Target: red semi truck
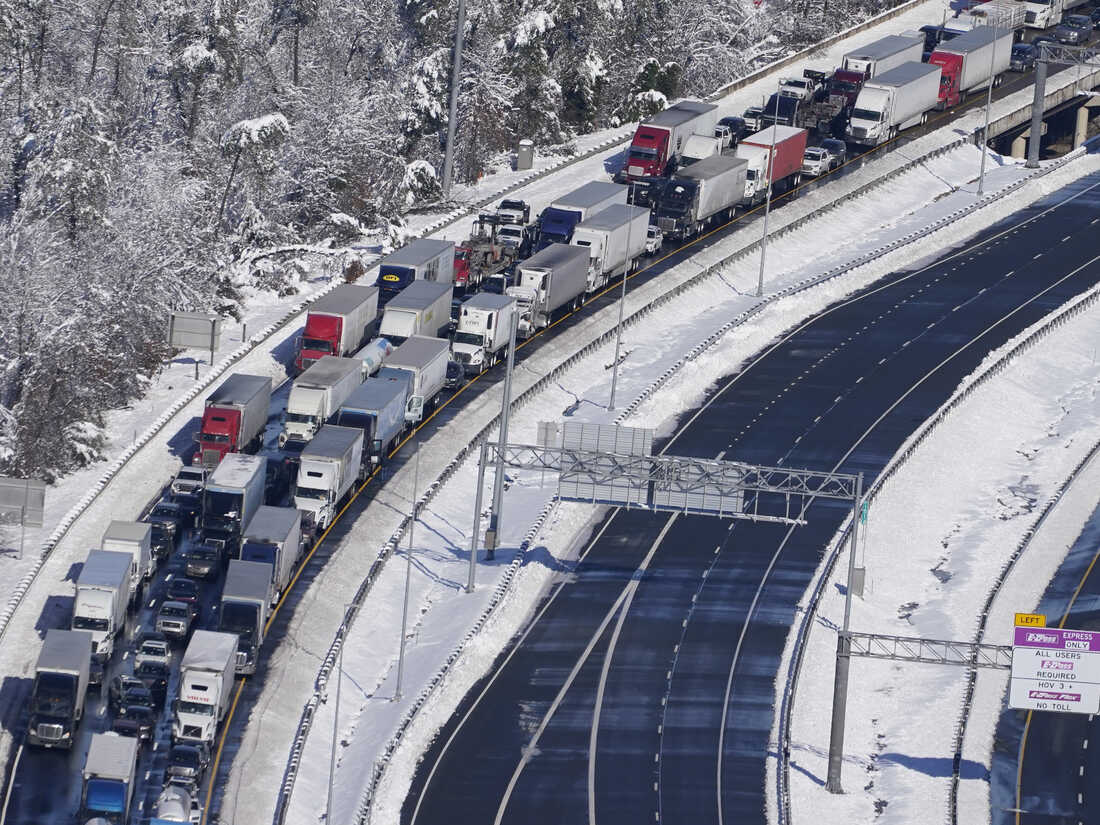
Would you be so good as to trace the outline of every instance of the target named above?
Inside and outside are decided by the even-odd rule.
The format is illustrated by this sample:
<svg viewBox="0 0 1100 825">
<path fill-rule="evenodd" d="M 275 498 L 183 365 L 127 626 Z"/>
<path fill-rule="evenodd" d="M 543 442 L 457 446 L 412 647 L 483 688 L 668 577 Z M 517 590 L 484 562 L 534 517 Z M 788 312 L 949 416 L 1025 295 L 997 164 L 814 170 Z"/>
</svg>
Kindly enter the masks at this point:
<svg viewBox="0 0 1100 825">
<path fill-rule="evenodd" d="M 695 133 L 713 138 L 717 117 L 716 105 L 692 101 L 681 101 L 640 123 L 629 147 L 626 165 L 618 177 L 633 181 L 648 177 L 662 177 L 669 173 L 678 162 L 688 138 Z"/>
<path fill-rule="evenodd" d="M 271 380 L 267 377 L 243 374 L 232 374 L 207 398 L 199 432 L 194 436 L 200 447 L 192 459 L 193 464 L 212 467 L 217 466 L 226 454 L 238 452 L 255 452 L 260 445 L 267 420 L 271 397 Z"/>
<path fill-rule="evenodd" d="M 295 365 L 300 372 L 327 354 L 346 358 L 363 346 L 377 317 L 379 292 L 377 287 L 346 284 L 337 287 L 313 303 L 309 309 Z"/>
<path fill-rule="evenodd" d="M 989 26 L 979 26 L 966 33 L 940 43 L 929 58 L 928 63 L 942 68 L 937 109 L 942 110 L 959 104 L 969 92 L 986 88 L 991 76 L 995 79 L 1009 68 L 1014 37 L 1014 30 L 996 28 Z"/>
</svg>

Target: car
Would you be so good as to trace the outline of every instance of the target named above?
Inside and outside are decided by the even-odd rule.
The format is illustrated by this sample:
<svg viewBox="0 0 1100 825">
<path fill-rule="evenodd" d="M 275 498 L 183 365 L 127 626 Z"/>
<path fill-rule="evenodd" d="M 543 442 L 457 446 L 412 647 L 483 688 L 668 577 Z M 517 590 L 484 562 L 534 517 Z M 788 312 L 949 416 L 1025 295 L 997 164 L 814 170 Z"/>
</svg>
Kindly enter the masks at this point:
<svg viewBox="0 0 1100 825">
<path fill-rule="evenodd" d="M 832 168 L 837 168 L 845 164 L 848 160 L 848 156 L 847 145 L 843 140 L 835 138 L 827 138 L 820 141 L 820 146 L 828 151 L 832 157 Z"/>
<path fill-rule="evenodd" d="M 658 226 L 650 224 L 647 229 L 644 251 L 646 255 L 654 255 L 658 253 L 662 247 L 663 243 L 663 232 Z"/>
<path fill-rule="evenodd" d="M 1100 29 L 1100 5 L 1091 10 L 1090 17 L 1094 29 Z"/>
<path fill-rule="evenodd" d="M 180 506 L 182 510 L 188 514 L 191 524 L 197 524 L 202 508 L 201 494 L 197 492 L 174 494 L 171 500 L 175 503 Z"/>
<path fill-rule="evenodd" d="M 204 489 L 206 481 L 210 472 L 209 468 L 201 466 L 189 465 L 181 468 L 171 483 L 170 489 L 173 494 L 194 493 L 199 493 Z"/>
<path fill-rule="evenodd" d="M 207 579 L 215 578 L 218 574 L 219 570 L 227 561 L 224 545 L 220 542 L 208 540 L 193 546 L 188 550 L 184 559 L 186 576 Z"/>
<path fill-rule="evenodd" d="M 135 664 L 140 664 L 145 661 L 153 661 L 169 666 L 171 658 L 171 652 L 168 640 L 164 633 L 156 630 L 143 630 L 135 642 Z"/>
<path fill-rule="evenodd" d="M 108 710 L 114 714 L 125 713 L 126 707 L 141 705 L 153 709 L 155 702 L 151 693 L 141 680 L 133 676 L 119 675 L 112 679 L 108 688 Z"/>
<path fill-rule="evenodd" d="M 804 152 L 804 156 L 802 166 L 802 173 L 808 175 L 817 177 L 826 173 L 832 168 L 831 162 L 832 158 L 828 150 L 821 147 L 809 147 Z"/>
<path fill-rule="evenodd" d="M 463 365 L 457 361 L 449 360 L 447 366 L 445 381 L 445 387 L 452 389 L 459 387 L 463 382 L 465 374 Z"/>
<path fill-rule="evenodd" d="M 1037 48 L 1031 44 L 1025 43 L 1018 43 L 1012 46 L 1010 62 L 1010 70 L 1017 72 L 1026 72 L 1035 69 L 1037 53 Z"/>
<path fill-rule="evenodd" d="M 717 125 L 728 128 L 731 134 L 732 138 L 730 146 L 735 146 L 744 137 L 749 133 L 749 129 L 744 118 L 736 116 L 729 116 L 719 119 Z"/>
<path fill-rule="evenodd" d="M 166 592 L 168 601 L 184 602 L 193 606 L 198 604 L 200 591 L 198 584 L 194 580 L 185 577 L 173 576 L 168 579 Z"/>
<path fill-rule="evenodd" d="M 145 705 L 128 705 L 123 707 L 123 713 L 116 717 L 112 725 L 112 731 L 121 735 L 137 738 L 143 743 L 151 741 L 156 721 L 153 710 Z"/>
<path fill-rule="evenodd" d="M 1094 24 L 1088 15 L 1075 14 L 1065 16 L 1062 21 L 1054 30 L 1054 38 L 1062 44 L 1077 45 L 1083 44 L 1089 40 Z"/>
<path fill-rule="evenodd" d="M 753 106 L 746 109 L 742 116 L 747 128 L 750 133 L 754 133 L 760 130 L 762 125 L 763 108 L 758 106 Z"/>
<path fill-rule="evenodd" d="M 188 639 L 192 628 L 194 613 L 191 604 L 182 601 L 168 600 L 161 605 L 156 618 L 156 627 L 158 631 L 175 640 Z"/>
<path fill-rule="evenodd" d="M 164 560 L 177 548 L 185 533 L 193 524 L 193 516 L 177 503 L 173 501 L 161 501 L 141 520 L 151 525 L 151 533 L 152 549 L 157 558 L 158 563 Z"/>
<path fill-rule="evenodd" d="M 205 748 L 190 744 L 175 744 L 170 749 L 165 770 L 166 777 L 171 781 L 176 778 L 192 783 L 197 786 L 201 783 L 209 762 L 209 756 Z"/>
<path fill-rule="evenodd" d="M 134 676 L 141 681 L 152 696 L 156 708 L 163 708 L 166 699 L 170 672 L 168 663 L 146 660 L 135 666 Z"/>
</svg>

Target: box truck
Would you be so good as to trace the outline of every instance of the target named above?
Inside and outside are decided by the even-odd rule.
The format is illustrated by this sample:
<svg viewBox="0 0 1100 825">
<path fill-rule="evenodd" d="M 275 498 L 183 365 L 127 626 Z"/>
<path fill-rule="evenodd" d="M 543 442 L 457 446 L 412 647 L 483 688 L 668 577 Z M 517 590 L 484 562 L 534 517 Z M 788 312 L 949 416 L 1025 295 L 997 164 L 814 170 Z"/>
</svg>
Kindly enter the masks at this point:
<svg viewBox="0 0 1100 825">
<path fill-rule="evenodd" d="M 381 291 L 381 302 L 384 306 L 394 296 L 417 280 L 421 280 L 453 285 L 455 248 L 454 242 L 427 238 L 412 240 L 405 246 L 386 257 L 379 266 L 378 285 Z"/>
<path fill-rule="evenodd" d="M 939 95 L 941 68 L 937 65 L 913 62 L 903 64 L 878 76 L 864 84 L 851 115 L 848 131 L 849 141 L 875 147 L 891 139 L 901 130 L 926 121 L 929 112 L 936 107 Z"/>
<path fill-rule="evenodd" d="M 124 825 L 129 822 L 133 797 L 139 745 L 138 738 L 122 736 L 113 732 L 93 734 L 84 762 L 79 820 L 85 822 L 104 820 L 112 825 Z"/>
<path fill-rule="evenodd" d="M 928 65 L 940 66 L 941 72 L 937 108 L 941 110 L 960 104 L 970 92 L 987 87 L 992 76 L 995 82 L 1009 68 L 1014 37 L 1013 30 L 981 26 L 938 45 L 929 58 Z"/>
<path fill-rule="evenodd" d="M 346 398 L 363 382 L 363 364 L 359 359 L 325 356 L 314 363 L 294 380 L 288 398 L 283 420 L 283 427 L 278 437 L 280 447 L 286 446 L 289 442 L 299 447 L 311 440 L 321 426 L 328 421 Z"/>
<path fill-rule="evenodd" d="M 131 579 L 130 592 L 132 600 L 137 600 L 145 582 L 152 578 L 155 566 L 152 550 L 152 527 L 149 523 L 139 522 L 112 521 L 103 535 L 100 549 L 125 553 L 132 555 Z"/>
<path fill-rule="evenodd" d="M 788 126 L 771 126 L 744 139 L 737 147 L 736 156 L 746 161 L 744 193 L 741 202 L 744 207 L 757 206 L 766 200 L 769 181 L 774 196 L 798 185 L 801 179 L 801 170 L 808 134 L 805 129 Z"/>
<path fill-rule="evenodd" d="M 36 663 L 26 742 L 30 746 L 72 748 L 77 728 L 83 716 L 85 700 L 89 679 L 92 650 L 92 637 L 90 632 L 48 629 Z"/>
<path fill-rule="evenodd" d="M 277 507 L 264 505 L 259 508 L 246 527 L 241 546 L 240 559 L 244 561 L 264 563 L 270 566 L 271 598 L 273 606 L 288 586 L 301 550 L 301 513 L 293 507 Z"/>
<path fill-rule="evenodd" d="M 92 638 L 92 652 L 98 661 L 105 662 L 109 659 L 114 647 L 114 640 L 125 627 L 127 608 L 130 602 L 131 571 L 134 557 L 129 553 L 99 550 L 91 550 L 76 581 L 73 613 L 70 629 L 76 631 L 88 631 Z"/>
<path fill-rule="evenodd" d="M 406 376 L 405 380 L 387 380 L 381 377 L 370 378 L 354 392 L 340 408 L 333 423 L 343 427 L 359 428 L 363 433 L 364 450 L 368 453 L 370 464 L 380 464 L 395 448 L 406 427 L 405 415 L 411 375 L 395 369 L 394 372 Z"/>
<path fill-rule="evenodd" d="M 414 334 L 435 337 L 445 334 L 450 325 L 450 310 L 452 295 L 452 285 L 425 281 L 416 281 L 388 302 L 383 313 L 379 334 L 396 347 Z"/>
<path fill-rule="evenodd" d="M 204 489 L 200 527 L 202 544 L 216 551 L 219 561 L 235 553 L 243 530 L 264 500 L 266 477 L 266 458 L 262 456 L 231 455 L 226 457 L 210 477 Z M 202 547 L 195 547 L 189 552 L 187 565 L 188 575 L 204 575 L 192 568 L 192 560 L 201 561 Z"/>
<path fill-rule="evenodd" d="M 516 298 L 520 315 L 519 334 L 528 338 L 536 331 L 547 327 L 558 314 L 579 306 L 587 285 L 589 256 L 586 249 L 563 243 L 555 243 L 517 265 L 516 284 L 506 290 L 508 295 Z"/>
<path fill-rule="evenodd" d="M 173 713 L 173 738 L 212 745 L 219 724 L 231 704 L 238 642 L 235 634 L 200 630 L 194 632 L 184 654 L 180 667 L 179 690 Z"/>
<path fill-rule="evenodd" d="M 194 437 L 200 446 L 191 463 L 209 467 L 215 467 L 226 454 L 240 452 L 255 452 L 261 445 L 271 400 L 271 379 L 267 377 L 233 373 L 207 398 L 199 431 Z"/>
<path fill-rule="evenodd" d="M 295 363 L 297 370 L 303 370 L 325 355 L 348 356 L 360 348 L 369 338 L 378 314 L 378 287 L 353 284 L 345 284 L 337 287 L 313 303 L 309 308 Z"/>
<path fill-rule="evenodd" d="M 313 534 L 323 532 L 333 521 L 341 503 L 362 476 L 363 458 L 363 430 L 333 425 L 325 425 L 301 454 L 299 470 L 293 498 L 294 504 L 302 513 L 304 527 Z"/>
<path fill-rule="evenodd" d="M 414 423 L 422 420 L 425 412 L 433 407 L 439 392 L 444 388 L 450 347 L 446 340 L 413 335 L 393 352 L 387 362 L 388 369 L 407 371 L 412 377 L 411 387 L 406 405 L 406 421 Z"/>
<path fill-rule="evenodd" d="M 552 202 L 540 215 L 538 221 L 538 242 L 537 247 L 540 251 L 553 243 L 568 244 L 571 240 L 574 227 L 588 217 L 614 204 L 627 204 L 628 187 L 620 184 L 598 181 L 591 181 L 566 195 Z"/>
<path fill-rule="evenodd" d="M 743 158 L 719 154 L 677 172 L 662 189 L 656 205 L 656 223 L 664 235 L 678 239 L 691 238 L 711 223 L 729 219 L 744 195 L 748 162 Z"/>
<path fill-rule="evenodd" d="M 633 271 L 637 260 L 644 253 L 646 233 L 648 229 L 650 209 L 622 204 L 615 204 L 587 218 L 575 227 L 571 244 L 588 249 L 589 261 L 586 291 L 592 293 L 602 288 L 613 278 Z"/>
<path fill-rule="evenodd" d="M 670 173 L 678 163 L 687 141 L 691 135 L 713 136 L 718 114 L 717 105 L 693 101 L 681 101 L 639 123 L 627 152 L 626 164 L 622 174 L 618 176 L 620 180 L 637 180 L 642 178 L 661 177 Z"/>
<path fill-rule="evenodd" d="M 514 297 L 481 292 L 462 305 L 452 345 L 452 355 L 468 374 L 475 374 L 493 366 L 506 357 L 513 319 L 517 312 L 517 303 Z"/>
<path fill-rule="evenodd" d="M 269 563 L 240 560 L 232 560 L 229 565 L 221 596 L 219 611 L 219 632 L 236 635 L 238 641 L 235 662 L 235 672 L 239 675 L 250 675 L 256 672 L 260 649 L 262 645 L 272 599 L 272 567 Z"/>
</svg>

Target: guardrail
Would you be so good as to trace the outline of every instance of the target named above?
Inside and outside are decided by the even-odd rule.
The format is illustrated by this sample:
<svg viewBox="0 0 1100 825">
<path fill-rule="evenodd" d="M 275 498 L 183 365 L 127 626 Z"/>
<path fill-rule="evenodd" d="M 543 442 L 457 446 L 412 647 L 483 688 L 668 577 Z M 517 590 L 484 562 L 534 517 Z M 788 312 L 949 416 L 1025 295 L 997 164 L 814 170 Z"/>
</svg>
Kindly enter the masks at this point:
<svg viewBox="0 0 1100 825">
<path fill-rule="evenodd" d="M 851 526 L 849 522 L 835 542 L 821 576 L 817 580 L 797 631 L 792 658 L 784 688 L 780 711 L 779 742 L 780 765 L 777 771 L 777 811 L 779 824 L 791 823 L 789 777 L 790 735 L 791 719 L 808 633 L 815 616 L 828 580 L 844 548 Z M 1074 310 L 1079 302 L 1074 302 L 1060 310 L 1029 338 L 986 368 L 982 375 L 946 402 L 934 416 L 923 423 L 915 436 L 909 439 L 898 454 L 893 458 L 866 494 L 867 503 L 872 502 L 891 478 L 940 423 L 979 386 L 1003 369 L 1011 358 L 1055 327 L 1063 313 Z M 1078 149 L 1056 162 L 1041 168 L 1025 182 L 1060 168 L 1083 154 L 1084 150 Z M 975 203 L 967 211 L 971 211 L 997 200 L 1018 188 L 1021 182 Z"/>
</svg>

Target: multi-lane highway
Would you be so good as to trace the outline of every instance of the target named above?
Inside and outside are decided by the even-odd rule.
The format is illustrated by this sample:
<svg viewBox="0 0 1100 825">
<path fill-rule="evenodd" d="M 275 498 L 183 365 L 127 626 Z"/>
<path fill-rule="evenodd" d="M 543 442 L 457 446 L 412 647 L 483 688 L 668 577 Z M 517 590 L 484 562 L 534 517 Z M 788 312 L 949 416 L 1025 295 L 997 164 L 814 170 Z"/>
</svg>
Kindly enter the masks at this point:
<svg viewBox="0 0 1100 825">
<path fill-rule="evenodd" d="M 764 821 L 764 768 L 772 719 L 773 681 L 795 605 L 845 511 L 839 504 L 817 503 L 807 511 L 808 526 L 796 527 L 614 511 L 585 545 L 577 569 L 548 595 L 533 621 L 493 674 L 474 691 L 426 757 L 403 815 L 418 825 L 455 820 L 502 823 L 603 822 L 743 823 Z M 860 473 L 870 482 L 911 430 L 940 404 L 987 352 L 1100 279 L 1100 176 L 1090 177 L 1006 221 L 935 264 L 913 272 L 899 272 L 801 325 L 727 381 L 663 446 L 673 453 Z"/>
</svg>

